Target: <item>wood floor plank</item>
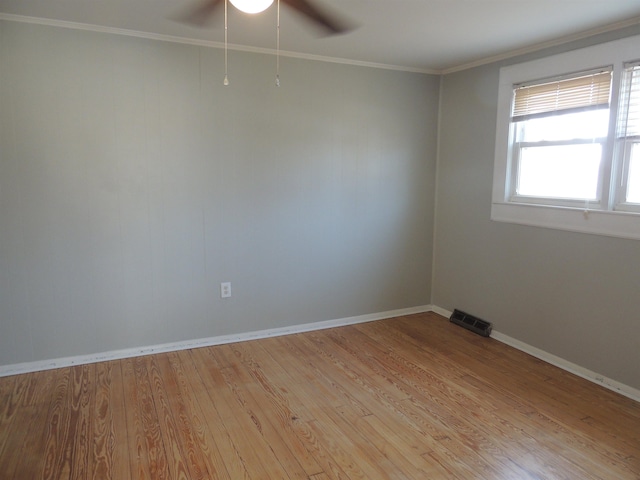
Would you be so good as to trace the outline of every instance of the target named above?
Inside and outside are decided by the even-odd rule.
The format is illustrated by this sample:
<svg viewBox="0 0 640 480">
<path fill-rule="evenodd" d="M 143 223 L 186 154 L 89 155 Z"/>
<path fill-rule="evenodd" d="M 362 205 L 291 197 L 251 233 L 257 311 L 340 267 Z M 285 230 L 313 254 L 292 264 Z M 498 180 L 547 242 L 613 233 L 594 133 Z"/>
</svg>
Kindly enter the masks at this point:
<svg viewBox="0 0 640 480">
<path fill-rule="evenodd" d="M 402 417 L 406 428 L 414 428 L 417 430 L 427 425 L 431 426 L 421 414 L 415 415 L 415 411 L 400 404 L 400 400 L 408 398 L 403 394 L 398 399 L 380 392 L 378 387 L 369 382 L 371 379 L 365 374 L 359 374 L 352 369 L 346 366 L 352 363 L 339 352 L 332 348 L 326 348 L 330 344 L 322 341 L 318 338 L 323 334 L 318 333 L 314 342 L 319 351 L 324 353 L 323 357 L 329 364 L 323 369 L 334 367 L 335 371 L 332 376 L 334 381 L 341 374 L 350 382 L 359 385 L 358 394 L 368 398 L 366 407 L 370 415 L 372 410 L 377 411 L 382 415 L 388 416 L 392 414 Z M 433 445 L 432 441 L 428 443 L 426 438 L 423 438 L 427 444 Z M 350 393 L 354 393 L 353 387 Z M 395 423 L 399 420 L 396 417 Z M 493 478 L 499 478 L 494 475 Z"/>
<path fill-rule="evenodd" d="M 0 405 L 0 432 L 12 432 L 24 425 L 28 403 L 26 399 L 30 384 L 35 382 L 43 375 L 37 375 L 26 375 L 7 377 L 0 379 L 1 388 L 3 392 L 2 401 Z M 5 448 L 15 449 L 15 444 L 9 442 L 11 438 L 7 435 L 0 435 L 0 478 L 11 478 L 14 466 L 12 451 L 5 452 Z M 33 405 L 29 410 L 34 411 Z M 43 391 L 43 395 L 47 394 Z"/>
<path fill-rule="evenodd" d="M 310 435 L 314 440 L 313 445 L 316 449 L 315 453 L 323 469 L 340 478 L 345 474 L 349 478 L 357 478 L 361 475 L 367 475 L 366 470 L 362 465 L 353 464 L 357 454 L 352 455 L 350 459 L 341 454 L 337 455 L 335 449 L 342 448 L 354 452 L 353 446 L 344 447 L 334 446 L 332 442 L 321 442 L 319 438 L 321 431 L 317 429 L 317 424 L 325 427 L 329 425 L 334 429 L 347 427 L 347 423 L 342 415 L 347 415 L 351 418 L 360 418 L 371 414 L 359 408 L 354 408 L 350 401 L 345 397 L 336 396 L 330 389 L 336 384 L 319 376 L 307 377 L 303 374 L 306 368 L 299 368 L 293 358 L 288 359 L 273 346 L 279 342 L 277 338 L 267 342 L 261 342 L 262 348 L 270 353 L 273 361 L 280 361 L 283 368 L 294 378 L 302 378 L 302 381 L 286 381 L 294 387 L 289 388 L 294 391 L 292 398 L 296 398 L 295 405 L 304 407 L 301 418 L 297 418 L 298 423 L 308 429 Z M 358 429 L 351 428 L 351 435 L 361 443 L 371 444 L 371 439 L 364 439 Z M 380 457 L 378 463 L 389 462 L 382 452 L 371 451 L 372 456 Z M 323 444 L 324 448 L 318 448 L 319 443 Z M 369 458 L 367 463 L 375 462 Z M 346 437 L 343 433 L 340 437 Z"/>
<path fill-rule="evenodd" d="M 202 364 L 207 366 L 206 370 L 207 380 L 214 386 L 212 400 L 223 424 L 237 451 L 241 456 L 243 464 L 250 478 L 289 478 L 260 432 L 260 425 L 252 415 L 244 407 L 244 400 L 228 375 L 223 375 L 223 370 L 230 368 L 227 364 L 219 362 L 219 353 L 214 349 L 197 349 L 192 351 Z"/>
<path fill-rule="evenodd" d="M 306 388 L 300 392 L 306 395 L 310 393 L 311 400 L 320 401 L 324 404 L 329 404 L 335 406 L 348 406 L 361 415 L 367 415 L 371 413 L 363 404 L 360 392 L 353 389 L 348 385 L 348 380 L 330 369 L 330 364 L 315 351 L 312 344 L 308 343 L 304 335 L 294 335 L 290 337 L 273 339 L 281 348 L 282 361 L 278 358 L 274 357 L 280 364 L 282 369 L 292 372 L 296 371 L 302 380 L 302 384 L 308 387 L 313 386 L 312 392 L 308 392 Z M 307 419 L 311 419 L 312 413 L 307 413 Z"/>
<path fill-rule="evenodd" d="M 515 372 L 495 372 L 497 376 L 505 375 L 499 382 L 509 386 L 510 394 L 517 393 L 537 407 L 536 412 L 529 415 L 539 429 L 542 426 L 545 429 L 551 428 L 563 433 L 562 441 L 557 444 L 556 448 L 562 450 L 568 446 L 587 445 L 591 448 L 598 449 L 597 445 L 599 441 L 589 435 L 584 426 L 581 417 L 586 414 L 585 404 L 561 389 L 555 389 L 550 386 L 549 379 L 556 377 L 566 377 L 576 382 L 578 378 L 558 369 L 545 366 L 546 373 L 544 377 L 532 377 L 536 380 L 533 384 L 530 378 L 528 382 Z M 571 455 L 574 465 L 583 467 L 586 476 L 593 475 L 605 477 L 610 476 L 614 477 L 620 474 L 619 469 L 628 469 L 629 463 L 622 461 L 621 456 L 617 452 L 615 445 L 611 448 L 604 444 L 599 448 L 601 456 L 598 462 L 593 462 L 590 455 Z M 505 351 L 505 360 L 513 356 L 523 359 L 521 353 L 507 347 Z M 478 367 L 474 365 L 473 369 L 478 373 Z M 601 388 L 594 385 L 596 391 Z M 495 342 L 489 342 L 495 346 Z M 490 378 L 485 374 L 484 378 Z"/>
<path fill-rule="evenodd" d="M 0 455 L 0 478 L 37 478 L 41 476 L 44 460 L 45 427 L 49 413 L 49 403 L 52 403 L 56 371 L 46 371 L 20 378 L 30 384 L 37 383 L 39 388 L 33 388 L 28 385 L 18 395 L 14 402 L 10 402 L 13 406 L 12 422 L 7 427 L 7 431 L 12 433 L 10 440 L 14 444 L 13 453 L 7 452 Z M 35 394 L 27 401 L 27 396 L 22 394 L 30 390 Z"/>
<path fill-rule="evenodd" d="M 261 426 L 261 430 L 263 435 L 287 472 L 293 478 L 307 479 L 311 475 L 319 473 L 322 469 L 297 437 L 293 428 L 293 419 L 297 416 L 289 407 L 289 402 L 283 393 L 286 388 L 286 384 L 280 381 L 280 377 L 267 375 L 261 365 L 256 359 L 255 354 L 247 351 L 259 353 L 259 346 L 251 344 L 247 350 L 244 345 L 236 344 L 227 346 L 220 350 L 235 352 L 241 363 L 235 363 L 230 369 L 224 370 L 223 374 L 233 376 L 227 380 L 228 384 L 235 380 L 242 385 L 245 392 L 245 407 Z M 262 357 L 262 361 L 269 361 L 267 357 Z"/>
<path fill-rule="evenodd" d="M 461 411 L 471 411 L 476 415 L 480 413 L 493 418 L 493 422 L 484 422 L 483 431 L 492 438 L 504 440 L 498 442 L 499 450 L 506 456 L 510 458 L 517 457 L 516 465 L 527 472 L 540 475 L 539 463 L 529 460 L 528 456 L 519 455 L 520 452 L 527 452 L 531 446 L 533 439 L 526 435 L 522 435 L 520 430 L 507 419 L 502 416 L 498 417 L 494 413 L 499 407 L 495 401 L 489 402 L 485 401 L 481 392 L 476 395 L 471 389 L 465 388 L 458 375 L 464 374 L 464 379 L 471 377 L 462 370 L 456 377 L 439 376 L 442 383 L 437 390 L 454 392 L 443 400 L 448 404 L 457 404 Z M 392 352 L 388 352 L 383 360 L 384 352 L 378 350 L 375 361 L 380 363 L 379 368 L 386 370 L 388 375 L 398 378 L 407 383 L 407 386 L 418 391 L 418 395 L 412 392 L 412 396 L 430 396 L 429 389 L 421 388 L 426 379 L 431 387 L 433 383 L 430 372 L 426 372 L 420 364 L 412 362 L 411 356 L 405 354 L 403 362 L 398 360 Z M 359 339 L 360 343 L 366 342 L 366 336 L 362 335 Z M 455 389 L 452 384 L 452 379 L 456 382 Z M 460 399 L 466 400 L 462 403 L 458 403 Z M 373 349 L 376 344 L 370 344 Z"/>
<path fill-rule="evenodd" d="M 401 471 L 409 478 L 420 479 L 431 478 L 438 472 L 422 455 L 424 449 L 415 443 L 406 441 L 407 437 L 401 432 L 391 429 L 374 414 L 361 417 L 353 417 L 343 409 L 337 409 L 338 414 L 343 418 L 345 425 L 351 425 L 353 429 L 385 458 L 393 466 L 388 470 L 395 471 Z"/>
<path fill-rule="evenodd" d="M 74 433 L 69 431 L 69 399 L 72 395 L 72 368 L 65 368 L 58 371 L 54 392 L 46 424 L 46 438 L 44 450 L 44 466 L 42 478 L 47 479 L 70 477 L 69 452 L 67 448 L 67 438 Z"/>
<path fill-rule="evenodd" d="M 297 350 L 284 349 L 278 338 L 273 338 L 259 343 L 258 347 L 266 356 L 260 358 L 270 367 L 270 371 L 279 372 L 279 377 L 286 386 L 283 390 L 287 393 L 281 397 L 291 419 L 290 429 L 302 449 L 302 454 L 307 458 L 305 471 L 311 471 L 317 467 L 321 470 L 309 477 L 314 478 L 323 472 L 331 472 L 331 478 L 349 478 L 335 457 L 330 453 L 326 444 L 320 441 L 312 427 L 312 422 L 316 421 L 314 410 L 320 403 L 334 408 L 342 403 L 336 404 L 336 399 L 329 390 L 319 385 L 318 376 L 313 374 L 316 370 L 309 371 L 298 367 L 292 355 L 297 355 Z M 295 343 L 296 338 L 288 337 Z M 290 348 L 294 345 L 288 344 Z"/>
<path fill-rule="evenodd" d="M 124 397 L 124 411 L 126 418 L 129 450 L 130 470 L 132 479 L 148 480 L 152 478 L 167 478 L 167 473 L 163 467 L 167 464 L 163 460 L 159 436 L 157 426 L 153 421 L 155 411 L 150 400 L 150 394 L 148 383 L 144 378 L 145 370 L 140 358 L 127 358 L 122 361 L 121 365 L 123 377 Z"/>
<path fill-rule="evenodd" d="M 466 365 L 472 373 L 487 379 L 498 377 L 497 383 L 505 386 L 504 396 L 517 395 L 531 403 L 532 411 L 529 415 L 529 423 L 533 423 L 535 427 L 532 431 L 553 429 L 564 434 L 557 442 L 556 451 L 581 451 L 572 447 L 585 443 L 596 451 L 596 443 L 583 434 L 581 429 L 575 429 L 571 427 L 577 411 L 581 412 L 582 406 L 561 391 L 554 391 L 548 388 L 549 374 L 558 375 L 570 375 L 565 372 L 545 364 L 546 375 L 542 376 L 537 375 L 524 377 L 514 365 L 528 361 L 533 364 L 540 362 L 510 348 L 491 340 L 487 341 L 487 345 L 497 346 L 505 353 L 501 368 L 489 371 L 477 359 L 473 354 L 473 345 L 482 338 L 463 330 L 456 338 L 465 343 L 455 350 L 456 359 L 462 364 Z M 594 463 L 590 455 L 570 455 L 573 468 L 583 471 L 583 478 L 614 478 L 621 474 L 620 469 L 629 470 L 629 462 L 620 463 L 615 460 L 616 454 L 605 446 L 600 448 L 601 457 Z M 412 324 L 410 329 L 420 337 L 422 333 Z M 534 385 L 531 380 L 537 380 Z"/>
<path fill-rule="evenodd" d="M 640 480 L 640 404 L 493 340 L 475 335 L 432 313 L 427 313 L 298 334 L 71 367 L 0 378 L 0 479 L 186 479 L 193 480 L 332 479 L 390 479 L 477 480 L 525 479 Z"/>
<path fill-rule="evenodd" d="M 164 356 L 159 356 L 155 358 L 162 374 L 169 411 L 173 412 L 174 420 L 177 429 L 181 452 L 188 461 L 185 466 L 189 473 L 190 480 L 204 479 L 209 477 L 207 462 L 203 455 L 203 447 L 207 448 L 200 440 L 202 434 L 201 421 L 193 411 L 194 405 L 190 397 L 191 393 L 190 387 L 184 377 L 184 371 L 178 356 L 173 352 Z"/>
<path fill-rule="evenodd" d="M 181 430 L 178 426 L 174 413 L 178 414 L 184 405 L 176 406 L 179 400 L 174 375 L 169 367 L 161 371 L 159 364 L 165 364 L 166 357 L 150 356 L 148 360 L 148 371 L 156 412 L 158 424 L 167 461 L 167 465 L 169 472 L 169 478 L 177 480 L 184 480 L 201 478 L 202 470 L 200 466 L 186 461 L 189 457 L 185 448 L 180 434 Z M 173 398 L 172 402 L 169 397 Z"/>
<path fill-rule="evenodd" d="M 317 454 L 326 463 L 325 469 L 340 478 L 340 474 L 335 472 L 346 472 L 347 478 L 379 478 L 382 473 L 370 470 L 370 465 L 387 466 L 387 473 L 394 470 L 393 461 L 388 456 L 388 452 L 378 448 L 373 442 L 377 440 L 379 445 L 385 441 L 380 437 L 376 439 L 366 436 L 356 425 L 350 426 L 347 418 L 352 420 L 373 417 L 372 413 L 363 408 L 354 408 L 348 397 L 334 396 L 331 389 L 343 380 L 338 379 L 337 371 L 331 371 L 329 364 L 323 365 L 317 357 L 314 363 L 319 366 L 317 371 L 323 371 L 331 374 L 326 377 L 322 375 L 314 376 L 295 389 L 295 393 L 306 406 L 308 412 L 305 416 L 307 423 L 313 431 L 314 439 L 322 435 L 322 430 L 328 428 L 336 436 L 341 438 L 335 442 L 327 441 L 323 442 L 326 450 Z M 363 457 L 355 453 L 365 445 L 368 453 L 364 462 L 357 462 L 356 458 Z M 285 359 L 282 364 L 288 365 L 287 371 L 291 372 L 297 370 L 297 361 L 289 362 Z M 354 453 L 350 459 L 337 451 L 350 451 Z M 319 394 L 327 391 L 332 401 L 327 402 L 325 396 Z M 416 469 L 412 467 L 402 475 L 409 473 L 416 474 Z M 266 349 L 271 344 L 265 341 L 263 345 Z M 414 474 L 403 478 L 414 478 Z M 274 338 L 271 343 L 280 341 Z M 274 355 L 275 359 L 282 355 Z M 340 430 L 347 429 L 349 433 Z M 305 346 L 307 353 L 309 347 Z"/>
<path fill-rule="evenodd" d="M 105 362 L 96 365 L 95 386 L 95 397 L 92 411 L 93 425 L 93 441 L 90 443 L 92 459 L 91 464 L 91 478 L 108 478 L 108 475 L 112 474 L 111 470 L 113 463 L 114 430 L 112 413 L 110 409 L 110 390 L 112 375 L 113 362 Z"/>
<path fill-rule="evenodd" d="M 323 472 L 311 476 L 310 475 L 309 480 L 328 480 L 331 478 Z"/>
<path fill-rule="evenodd" d="M 104 420 L 104 434 L 100 429 L 96 431 L 95 436 L 103 441 L 95 441 L 95 458 L 93 470 L 93 478 L 100 479 L 120 479 L 127 480 L 133 478 L 130 466 L 132 446 L 129 442 L 130 436 L 125 399 L 125 383 L 123 375 L 123 361 L 112 361 L 97 366 L 97 372 L 102 380 L 103 390 L 96 398 L 96 418 Z M 95 427 L 100 427 L 102 423 L 97 419 Z"/>
<path fill-rule="evenodd" d="M 399 389 L 404 390 L 411 398 L 428 396 L 429 392 L 422 385 L 428 377 L 428 373 L 423 370 L 421 366 L 415 364 L 408 360 L 400 361 L 394 357 L 394 353 L 382 348 L 382 345 L 367 340 L 367 336 L 356 333 L 352 341 L 356 341 L 360 345 L 366 344 L 371 353 L 371 360 L 370 365 Z M 448 396 L 443 400 L 449 404 L 456 405 L 463 411 L 482 412 L 487 415 L 494 410 L 493 406 L 475 398 L 459 384 L 454 387 L 451 381 L 444 376 L 438 390 L 447 391 Z M 506 456 L 506 452 L 512 453 L 513 446 L 520 440 L 509 435 L 509 425 L 505 425 L 503 421 L 494 424 L 500 428 L 488 433 L 492 438 L 506 438 L 506 442 L 501 442 L 495 450 L 504 452 L 502 456 Z M 338 334 L 346 340 L 344 332 L 351 332 L 346 329 L 340 329 Z M 524 477 L 523 473 L 519 471 L 519 476 Z M 460 403 L 460 399 L 468 400 Z M 430 389 L 434 383 L 430 382 Z M 437 402 L 430 402 L 431 406 Z M 331 336 L 335 337 L 336 333 Z"/>
<path fill-rule="evenodd" d="M 172 364 L 188 407 L 188 415 L 193 431 L 195 446 L 199 451 L 206 468 L 208 478 L 229 480 L 236 478 L 240 479 L 249 478 L 236 450 L 223 426 L 217 411 L 211 404 L 211 398 L 209 394 L 209 386 L 204 383 L 193 363 L 193 354 L 189 351 L 173 352 L 175 359 Z"/>
<path fill-rule="evenodd" d="M 383 388 L 384 376 L 380 380 L 372 368 L 365 368 L 364 362 L 360 362 L 361 373 L 351 372 L 352 381 L 357 382 L 368 391 L 370 395 L 380 403 L 386 403 L 393 404 L 395 408 L 408 413 L 416 405 L 411 402 L 401 403 L 405 400 L 413 398 L 408 390 L 406 385 L 402 386 L 397 383 L 393 385 L 398 389 L 391 390 Z M 481 429 L 475 427 L 463 419 L 457 418 L 448 410 L 440 420 L 443 425 L 455 426 L 456 438 L 463 444 L 469 447 L 474 444 L 478 444 L 484 449 L 492 449 L 494 461 L 501 459 L 500 469 L 514 469 L 510 461 L 499 456 L 500 450 Z M 440 403 L 447 408 L 452 408 L 456 405 L 460 408 L 465 408 L 465 405 L 458 405 L 459 396 L 454 392 Z M 341 354 L 339 349 L 332 349 L 333 357 L 341 368 L 349 363 L 348 358 Z M 476 467 L 481 464 L 488 469 L 492 468 L 486 462 L 482 463 L 478 457 Z M 490 477 L 499 478 L 497 471 L 491 471 Z M 394 396 L 389 394 L 395 390 L 401 391 L 400 395 Z M 522 475 L 521 471 L 514 471 L 514 474 Z M 353 349 L 346 353 L 353 354 Z"/>
<path fill-rule="evenodd" d="M 92 412 L 93 402 L 95 398 L 95 390 L 93 390 L 95 383 L 95 364 L 87 364 L 74 367 L 73 395 L 70 403 L 73 414 L 71 421 L 68 447 L 72 450 L 70 473 L 70 478 L 74 480 L 82 480 L 91 476 L 93 459 L 92 454 L 93 423 L 94 419 Z"/>
<path fill-rule="evenodd" d="M 330 456 L 333 469 L 331 473 L 336 474 L 335 467 L 346 474 L 346 478 L 355 479 L 385 478 L 385 471 L 379 463 L 383 458 L 375 449 L 367 447 L 359 435 L 353 435 L 348 425 L 344 424 L 334 408 L 327 407 L 316 409 L 314 420 L 307 423 L 318 442 L 322 444 L 325 451 L 324 456 Z M 392 470 L 388 468 L 387 472 Z"/>
</svg>

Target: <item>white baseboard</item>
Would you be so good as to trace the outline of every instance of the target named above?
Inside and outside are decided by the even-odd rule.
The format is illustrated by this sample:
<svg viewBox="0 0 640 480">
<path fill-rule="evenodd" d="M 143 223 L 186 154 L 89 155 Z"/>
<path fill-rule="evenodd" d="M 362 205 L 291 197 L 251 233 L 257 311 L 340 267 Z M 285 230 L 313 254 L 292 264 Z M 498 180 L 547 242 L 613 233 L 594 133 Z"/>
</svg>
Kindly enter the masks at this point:
<svg viewBox="0 0 640 480">
<path fill-rule="evenodd" d="M 632 399 L 636 401 L 640 402 L 640 390 L 634 388 L 609 378 L 549 353 L 501 333 L 494 330 L 490 336 L 499 341 L 531 355 L 546 362 L 592 382 L 603 386 L 608 389 Z"/>
<path fill-rule="evenodd" d="M 65 367 L 141 356 L 145 355 L 232 343 L 243 341 L 305 332 L 374 321 L 405 315 L 434 311 L 434 306 L 426 305 L 338 319 L 250 332 L 176 342 L 158 345 L 146 346 L 92 354 L 0 366 L 0 377 Z"/>
<path fill-rule="evenodd" d="M 0 377 L 65 367 L 134 357 L 152 354 L 189 349 L 292 334 L 362 323 L 418 313 L 433 312 L 446 318 L 450 317 L 452 312 L 435 305 L 426 305 L 377 313 L 285 327 L 191 340 L 179 342 L 133 348 L 100 353 L 0 366 Z M 494 330 L 490 333 L 492 338 L 567 371 L 634 400 L 640 402 L 640 390 L 633 388 L 544 351 Z"/>
<path fill-rule="evenodd" d="M 453 312 L 449 311 L 437 306 L 433 305 L 431 307 L 431 311 L 437 314 L 446 318 L 450 318 Z"/>
<path fill-rule="evenodd" d="M 597 384 L 601 385 L 608 389 L 632 399 L 636 401 L 640 402 L 640 390 L 631 387 L 592 371 L 535 347 L 501 333 L 493 329 L 491 334 L 491 338 L 531 355 L 550 364 Z M 431 311 L 447 318 L 451 316 L 452 312 L 446 310 L 436 306 L 432 306 Z"/>
</svg>

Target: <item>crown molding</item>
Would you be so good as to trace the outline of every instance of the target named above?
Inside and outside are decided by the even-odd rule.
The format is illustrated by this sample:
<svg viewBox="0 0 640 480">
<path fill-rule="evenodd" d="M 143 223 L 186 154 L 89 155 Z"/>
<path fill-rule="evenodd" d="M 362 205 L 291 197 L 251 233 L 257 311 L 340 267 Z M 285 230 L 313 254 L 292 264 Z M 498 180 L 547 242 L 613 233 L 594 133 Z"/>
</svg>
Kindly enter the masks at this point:
<svg viewBox="0 0 640 480">
<path fill-rule="evenodd" d="M 363 67 L 392 70 L 431 75 L 445 75 L 462 71 L 528 54 L 537 52 L 542 50 L 629 27 L 640 25 L 640 16 L 543 42 L 479 59 L 469 62 L 442 69 L 420 68 L 355 60 L 344 58 L 324 56 L 287 51 L 280 51 L 278 55 L 285 57 Z M 52 19 L 11 14 L 0 13 L 0 20 L 33 24 L 125 36 L 211 48 L 224 48 L 224 42 L 203 40 L 111 27 Z M 234 44 L 228 44 L 229 50 L 270 55 L 276 55 L 276 49 L 256 47 Z"/>
<path fill-rule="evenodd" d="M 557 38 L 552 40 L 505 52 L 500 54 L 487 57 L 440 70 L 439 73 L 443 75 L 454 73 L 489 64 L 527 54 L 562 45 L 594 36 L 633 26 L 640 25 L 640 16 L 584 31 L 578 33 Z"/>
<path fill-rule="evenodd" d="M 0 20 L 79 30 L 117 35 L 203 47 L 223 49 L 225 43 L 213 41 L 194 39 L 190 38 L 104 26 L 44 18 L 10 14 L 0 13 Z M 229 50 L 270 55 L 275 55 L 279 52 L 279 56 L 299 59 L 364 67 L 433 75 L 441 75 L 439 70 L 369 62 L 344 58 L 324 56 L 281 50 L 278 52 L 274 49 L 241 45 L 229 43 L 227 47 Z"/>
</svg>

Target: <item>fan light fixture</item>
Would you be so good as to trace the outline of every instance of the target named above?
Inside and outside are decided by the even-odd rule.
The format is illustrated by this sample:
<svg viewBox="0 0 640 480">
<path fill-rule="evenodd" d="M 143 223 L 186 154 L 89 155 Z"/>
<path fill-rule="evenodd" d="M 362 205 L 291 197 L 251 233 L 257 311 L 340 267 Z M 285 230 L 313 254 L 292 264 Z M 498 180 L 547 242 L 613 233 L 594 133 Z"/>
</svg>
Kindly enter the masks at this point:
<svg viewBox="0 0 640 480">
<path fill-rule="evenodd" d="M 280 53 L 280 8 L 281 0 L 197 0 L 201 4 L 191 9 L 188 13 L 182 16 L 181 20 L 196 26 L 202 26 L 209 17 L 222 6 L 224 7 L 224 76 L 223 85 L 229 85 L 228 70 L 228 7 L 229 1 L 236 9 L 249 14 L 257 14 L 265 11 L 275 2 L 277 6 L 276 13 L 276 86 L 280 85 L 279 75 Z M 328 34 L 338 34 L 347 32 L 350 28 L 343 22 L 323 12 L 312 4 L 315 0 L 283 0 L 281 1 L 287 5 L 309 19 L 318 26 L 322 27 Z"/>
<path fill-rule="evenodd" d="M 271 6 L 274 0 L 230 0 L 232 5 L 243 12 L 251 14 L 259 13 L 265 10 L 270 6 Z"/>
<path fill-rule="evenodd" d="M 243 12 L 252 14 L 262 12 L 272 5 L 275 0 L 224 0 L 224 25 L 225 33 L 224 44 L 225 70 L 223 83 L 224 87 L 229 85 L 228 72 L 228 2 Z M 280 0 L 277 0 L 276 29 L 276 87 L 280 86 L 279 70 L 280 58 Z"/>
</svg>

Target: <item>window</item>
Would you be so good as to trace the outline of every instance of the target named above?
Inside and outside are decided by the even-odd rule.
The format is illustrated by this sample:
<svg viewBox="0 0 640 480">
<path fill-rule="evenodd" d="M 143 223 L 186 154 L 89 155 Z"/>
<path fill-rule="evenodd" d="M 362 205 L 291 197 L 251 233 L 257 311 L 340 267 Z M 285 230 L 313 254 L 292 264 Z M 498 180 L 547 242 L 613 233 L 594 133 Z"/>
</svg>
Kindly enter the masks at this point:
<svg viewBox="0 0 640 480">
<path fill-rule="evenodd" d="M 530 202 L 563 204 L 570 205 L 576 202 L 598 202 L 600 194 L 600 168 L 608 131 L 611 78 L 611 68 L 602 71 L 581 73 L 557 80 L 515 86 L 511 119 L 513 136 L 512 151 L 515 175 L 512 179 L 512 198 Z"/>
<path fill-rule="evenodd" d="M 617 155 L 621 158 L 622 168 L 619 203 L 620 209 L 631 210 L 637 210 L 635 206 L 640 205 L 640 62 L 626 64 L 624 69 L 621 92 L 620 110 L 617 139 L 619 151 Z"/>
<path fill-rule="evenodd" d="M 640 239 L 640 60 L 638 56 L 640 36 L 500 69 L 500 77 L 492 215 L 494 220 Z"/>
</svg>

